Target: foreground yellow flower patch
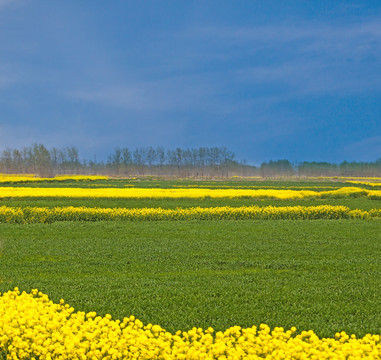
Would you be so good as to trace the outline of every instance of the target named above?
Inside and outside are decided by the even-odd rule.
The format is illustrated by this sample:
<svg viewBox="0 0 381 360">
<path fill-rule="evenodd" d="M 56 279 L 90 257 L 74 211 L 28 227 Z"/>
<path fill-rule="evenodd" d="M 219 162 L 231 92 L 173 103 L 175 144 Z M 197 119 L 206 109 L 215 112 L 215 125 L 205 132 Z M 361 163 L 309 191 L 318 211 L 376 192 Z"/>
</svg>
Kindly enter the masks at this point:
<svg viewBox="0 0 381 360">
<path fill-rule="evenodd" d="M 17 289 L 3 294 L 0 298 L 0 358 L 9 360 L 14 359 L 60 359 L 103 360 L 125 359 L 266 359 L 379 359 L 381 355 L 380 335 L 370 335 L 357 339 L 355 335 L 348 336 L 345 332 L 337 333 L 334 338 L 320 338 L 311 331 L 306 331 L 296 334 L 296 329 L 285 330 L 280 327 L 271 330 L 266 324 L 244 329 L 238 326 L 231 327 L 223 332 L 216 332 L 211 328 L 204 330 L 198 327 L 188 331 L 178 331 L 173 335 L 158 325 L 144 324 L 133 316 L 114 321 L 109 314 L 104 317 L 97 316 L 95 312 L 76 312 L 62 300 L 57 304 L 49 300 L 48 296 L 34 290 L 30 293 L 21 292 Z"/>
<path fill-rule="evenodd" d="M 230 207 L 230 206 L 204 208 L 200 207 L 168 209 L 158 208 L 105 208 L 71 207 L 73 206 L 52 208 L 42 207 L 14 207 L 0 206 L 0 223 L 14 223 L 18 224 L 35 223 L 52 223 L 58 221 L 151 221 L 170 220 L 174 221 L 179 220 L 305 220 L 328 219 L 370 219 L 381 218 L 381 209 L 372 209 L 368 211 L 359 209 L 351 209 L 345 206 L 319 205 L 321 206 L 288 206 L 284 207 L 266 206 L 265 207 L 253 206 Z"/>
</svg>

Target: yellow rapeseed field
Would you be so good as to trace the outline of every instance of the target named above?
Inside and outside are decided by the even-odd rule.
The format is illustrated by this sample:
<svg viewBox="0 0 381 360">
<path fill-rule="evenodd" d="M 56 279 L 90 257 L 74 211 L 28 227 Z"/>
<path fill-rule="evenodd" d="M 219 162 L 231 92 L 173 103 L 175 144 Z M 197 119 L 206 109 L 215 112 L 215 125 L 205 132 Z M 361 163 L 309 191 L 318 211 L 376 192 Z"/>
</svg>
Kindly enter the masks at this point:
<svg viewBox="0 0 381 360">
<path fill-rule="evenodd" d="M 262 198 L 285 199 L 319 198 L 336 197 L 351 197 L 366 196 L 381 199 L 381 190 L 370 190 L 354 187 L 345 187 L 338 189 L 329 191 L 295 190 L 261 189 L 217 189 L 183 188 L 168 189 L 156 188 L 81 188 L 74 187 L 61 188 L 0 187 L 0 198 L 19 197 L 58 197 L 75 198 L 134 198 L 138 199 L 149 198 L 155 199 L 172 198 L 192 198 L 196 199 L 207 198 Z"/>
<path fill-rule="evenodd" d="M 381 181 L 375 182 L 359 181 L 347 181 L 348 183 L 357 184 L 361 184 L 374 187 L 381 187 Z"/>
<path fill-rule="evenodd" d="M 284 206 L 280 207 L 270 206 L 261 207 L 257 206 L 251 206 L 231 207 L 227 206 L 206 208 L 200 207 L 168 209 L 158 208 L 106 208 L 72 207 L 74 206 L 49 208 L 45 207 L 14 207 L 0 206 L 0 223 L 51 223 L 57 221 L 133 221 L 185 220 L 282 220 L 305 220 L 328 219 L 360 219 L 381 218 L 381 209 L 373 209 L 368 211 L 357 209 L 352 210 L 345 206 L 319 205 L 321 206 Z"/>
<path fill-rule="evenodd" d="M 15 174 L 0 174 L 0 183 L 28 182 L 49 181 L 53 182 L 54 181 L 75 180 L 79 181 L 98 180 L 107 180 L 108 178 L 107 176 L 89 175 L 57 175 L 54 177 L 48 178 L 40 177 L 36 175 L 32 174 L 21 174 L 23 175 Z"/>
<path fill-rule="evenodd" d="M 168 332 L 159 325 L 144 324 L 133 316 L 127 317 L 122 320 L 113 320 L 109 314 L 101 317 L 94 312 L 76 312 L 62 300 L 58 303 L 53 303 L 46 295 L 33 289 L 31 293 L 21 292 L 17 289 L 4 293 L 0 298 L 0 358 L 8 360 L 26 359 L 30 360 L 73 359 L 83 360 L 150 359 L 203 359 L 207 360 L 218 359 L 222 360 L 249 359 L 377 359 L 381 359 L 381 350 L 380 335 L 369 334 L 361 338 L 341 332 L 336 334 L 333 338 L 320 338 L 311 330 L 297 334 L 294 327 L 289 330 L 278 327 L 271 330 L 268 326 L 263 324 L 249 328 L 234 326 L 224 331 L 215 332 L 212 328 L 205 329 L 196 328 L 186 331 Z"/>
</svg>

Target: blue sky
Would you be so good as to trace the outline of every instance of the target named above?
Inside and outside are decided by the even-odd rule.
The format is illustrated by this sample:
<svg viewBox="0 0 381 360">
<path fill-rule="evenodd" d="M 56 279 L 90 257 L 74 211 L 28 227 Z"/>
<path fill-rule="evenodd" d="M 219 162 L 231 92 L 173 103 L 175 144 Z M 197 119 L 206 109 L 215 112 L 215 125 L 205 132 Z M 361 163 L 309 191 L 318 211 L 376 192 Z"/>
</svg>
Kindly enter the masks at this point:
<svg viewBox="0 0 381 360">
<path fill-rule="evenodd" d="M 49 147 L 77 146 L 83 159 L 104 159 L 117 147 L 163 146 L 169 149 L 178 147 L 225 146 L 252 164 L 285 158 L 294 161 L 373 161 L 381 157 L 381 1 L 375 1 L 176 1 L 146 1 L 98 0 L 86 1 L 0 0 L 0 150 L 42 143 Z"/>
</svg>

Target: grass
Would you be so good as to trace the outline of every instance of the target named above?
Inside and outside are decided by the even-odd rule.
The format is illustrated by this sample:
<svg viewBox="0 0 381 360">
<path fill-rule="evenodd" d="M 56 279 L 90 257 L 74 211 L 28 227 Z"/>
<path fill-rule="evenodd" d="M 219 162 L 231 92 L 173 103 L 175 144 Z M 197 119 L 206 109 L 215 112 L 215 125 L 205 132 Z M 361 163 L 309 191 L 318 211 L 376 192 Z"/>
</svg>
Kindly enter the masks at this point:
<svg viewBox="0 0 381 360">
<path fill-rule="evenodd" d="M 214 189 L 225 188 L 271 188 L 297 190 L 303 188 L 319 191 L 332 190 L 342 187 L 353 187 L 353 186 L 373 189 L 363 184 L 356 184 L 340 181 L 314 181 L 297 179 L 289 180 L 217 180 L 213 181 L 185 179 L 177 180 L 150 179 L 142 178 L 140 179 L 113 179 L 105 180 L 83 181 L 68 180 L 60 181 L 46 181 L 2 183 L 0 185 L 5 187 L 9 186 L 28 187 L 69 187 L 92 188 L 106 187 L 119 188 L 129 187 L 146 188 L 176 188 L 197 187 Z"/>
<path fill-rule="evenodd" d="M 111 199 L 96 199 L 86 198 L 82 199 L 54 198 L 18 198 L 4 199 L 0 200 L 0 205 L 27 207 L 28 206 L 46 207 L 67 206 L 82 206 L 112 208 L 116 207 L 131 208 L 141 208 L 145 207 L 154 208 L 159 207 L 167 209 L 173 209 L 178 207 L 182 207 L 186 208 L 199 206 L 203 207 L 226 206 L 250 206 L 254 205 L 263 206 L 294 206 L 298 205 L 305 206 L 332 205 L 343 205 L 353 209 L 369 210 L 375 208 L 380 208 L 381 204 L 380 200 L 372 200 L 365 197 L 360 197 L 356 198 L 328 199 L 311 199 L 289 200 L 267 199 L 172 199 Z"/>
<path fill-rule="evenodd" d="M 381 250 L 381 221 L 332 220 L 296 221 L 193 221 L 134 222 L 64 223 L 21 225 L 0 224 L 0 292 L 12 289 L 16 286 L 23 290 L 40 289 L 57 302 L 62 298 L 77 310 L 96 311 L 101 315 L 109 313 L 115 318 L 134 315 L 145 323 L 158 324 L 173 332 L 179 329 L 188 330 L 194 326 L 222 330 L 235 325 L 248 327 L 262 323 L 289 328 L 295 325 L 300 331 L 311 329 L 320 336 L 332 337 L 338 330 L 362 335 L 381 332 L 381 289 L 379 285 L 381 266 L 378 255 Z M 148 207 L 174 208 L 179 207 L 247 206 L 344 205 L 350 208 L 368 210 L 380 207 L 381 201 L 359 198 L 286 200 L 230 199 L 106 199 L 20 198 L 0 199 L 0 206 L 73 206 L 137 208 Z M 237 180 L 215 181 L 136 179 L 115 179 L 106 181 L 79 181 L 22 183 L 16 186 L 44 187 L 153 187 L 260 188 L 330 190 L 346 186 L 367 187 L 363 185 L 331 181 L 243 181 Z"/>
<path fill-rule="evenodd" d="M 165 199 L 160 200 L 144 199 L 94 199 L 86 198 L 82 199 L 54 198 L 0 198 L 0 205 L 25 207 L 30 206 L 45 207 L 68 206 L 109 207 L 140 208 L 145 207 L 159 207 L 171 209 L 178 207 L 194 207 L 199 206 L 203 207 L 224 206 L 249 206 L 253 205 L 264 206 L 292 206 L 299 205 L 306 206 L 329 205 L 343 205 L 353 209 L 368 210 L 381 207 L 381 202 L 377 200 L 372 200 L 365 197 L 357 197 L 359 198 L 282 200 L 274 199 Z M 121 188 L 128 187 L 151 188 L 158 187 L 162 188 L 197 187 L 215 189 L 219 188 L 260 189 L 287 189 L 294 190 L 307 189 L 317 191 L 323 191 L 334 190 L 345 186 L 368 187 L 365 185 L 331 181 L 290 180 L 286 181 L 273 180 L 259 181 L 228 180 L 220 181 L 176 180 L 140 179 L 111 179 L 109 180 L 83 181 L 68 180 L 57 182 L 36 182 L 12 184 L 1 184 L 1 186 L 44 187 L 77 187 L 108 188 L 112 187 Z"/>
<path fill-rule="evenodd" d="M 110 313 L 115 318 L 134 315 L 145 323 L 157 323 L 171 331 L 184 330 L 197 326 L 205 328 L 211 326 L 220 331 L 234 325 L 246 327 L 261 323 L 288 328 L 295 326 L 300 330 L 314 330 L 319 336 L 333 336 L 336 331 L 344 331 L 362 336 L 367 333 L 381 333 L 381 292 L 379 282 L 381 271 L 379 256 L 381 249 L 381 224 L 377 221 L 318 221 L 212 221 L 117 223 L 65 223 L 22 225 L 1 224 L 0 290 L 4 291 L 18 286 L 23 290 L 38 288 L 57 302 L 62 297 L 77 310 L 96 311 L 100 314 Z"/>
</svg>

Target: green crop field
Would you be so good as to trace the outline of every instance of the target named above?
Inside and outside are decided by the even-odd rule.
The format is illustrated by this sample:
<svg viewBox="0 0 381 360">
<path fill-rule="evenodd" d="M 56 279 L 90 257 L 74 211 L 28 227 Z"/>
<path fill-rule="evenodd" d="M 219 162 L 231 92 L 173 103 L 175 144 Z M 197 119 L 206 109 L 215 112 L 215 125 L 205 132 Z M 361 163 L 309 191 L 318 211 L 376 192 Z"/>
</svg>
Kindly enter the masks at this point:
<svg viewBox="0 0 381 360">
<path fill-rule="evenodd" d="M 110 313 L 117 319 L 133 314 L 145 323 L 157 323 L 171 331 L 211 326 L 221 330 L 234 325 L 246 327 L 265 322 L 271 326 L 296 327 L 301 330 L 313 329 L 320 336 L 331 336 L 341 330 L 360 335 L 381 332 L 381 316 L 378 310 L 381 305 L 380 273 L 381 234 L 379 221 L 328 221 L 213 221 L 116 223 L 66 223 L 22 225 L 2 225 L 1 290 L 6 290 L 18 286 L 25 291 L 36 287 L 56 300 L 63 298 L 77 310 L 96 311 L 101 314 Z"/>
<path fill-rule="evenodd" d="M 198 327 L 222 330 L 235 325 L 246 327 L 265 323 L 271 326 L 297 327 L 299 331 L 311 329 L 320 336 L 332 336 L 337 332 L 344 331 L 358 335 L 381 332 L 381 289 L 380 285 L 381 265 L 381 219 L 367 220 L 277 220 L 255 221 L 213 220 L 117 222 L 64 222 L 49 224 L 0 224 L 0 291 L 4 292 L 17 286 L 22 290 L 39 289 L 55 301 L 63 299 L 78 311 L 95 311 L 101 315 L 108 313 L 117 318 L 134 315 L 144 323 L 158 324 L 172 332 Z M 70 206 L 143 208 L 148 206 L 165 208 L 257 205 L 261 206 L 322 205 L 344 205 L 354 209 L 379 209 L 381 201 L 360 197 L 339 199 L 267 200 L 239 199 L 116 199 L 4 198 L 0 200 L 0 206 Z M 314 181 L 266 181 L 241 181 L 207 182 L 148 180 L 118 180 L 55 183 L 54 186 L 109 187 L 182 187 L 299 189 L 308 188 L 323 190 L 344 187 L 349 183 Z M 50 186 L 45 183 L 25 183 L 16 185 L 34 187 Z"/>
<path fill-rule="evenodd" d="M 68 206 L 79 206 L 113 208 L 117 207 L 130 208 L 141 208 L 145 207 L 171 209 L 179 207 L 187 208 L 196 206 L 205 207 L 230 206 L 238 207 L 255 205 L 262 206 L 294 206 L 343 205 L 353 209 L 359 209 L 368 210 L 381 207 L 380 201 L 370 199 L 366 197 L 350 197 L 348 198 L 305 199 L 293 200 L 271 199 L 221 199 L 217 198 L 187 199 L 154 199 L 88 198 L 75 198 L 71 199 L 65 198 L 6 198 L 0 199 L 0 205 L 24 207 L 31 206 L 45 207 Z M 347 187 L 354 187 L 354 183 L 334 181 L 288 180 L 246 181 L 242 180 L 218 181 L 172 180 L 163 180 L 153 179 L 149 180 L 144 179 L 120 179 L 89 181 L 78 181 L 68 180 L 56 182 L 43 181 L 39 182 L 1 183 L 2 187 L 27 187 L 34 188 L 55 187 L 62 188 L 66 187 L 91 188 L 152 188 L 171 189 L 183 188 L 230 189 L 270 189 L 327 191 Z M 362 184 L 356 184 L 357 188 L 372 189 L 372 187 Z"/>
</svg>

